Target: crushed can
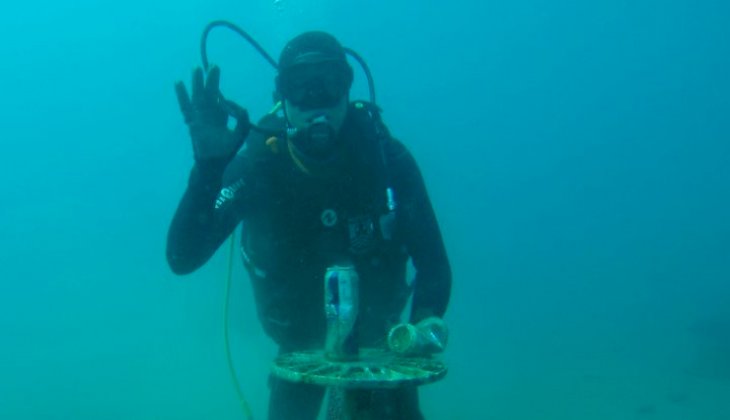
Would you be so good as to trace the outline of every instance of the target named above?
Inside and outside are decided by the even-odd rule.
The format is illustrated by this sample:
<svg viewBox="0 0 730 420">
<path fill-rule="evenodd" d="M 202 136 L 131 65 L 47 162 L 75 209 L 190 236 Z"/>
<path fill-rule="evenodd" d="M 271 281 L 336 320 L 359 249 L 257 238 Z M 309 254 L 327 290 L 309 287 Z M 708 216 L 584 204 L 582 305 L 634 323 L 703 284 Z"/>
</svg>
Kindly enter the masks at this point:
<svg viewBox="0 0 730 420">
<path fill-rule="evenodd" d="M 402 355 L 428 355 L 444 351 L 448 341 L 448 330 L 445 323 L 439 318 L 435 317 L 431 317 L 421 321 L 415 325 L 407 323 L 399 324 L 393 327 L 388 334 L 388 348 L 395 353 Z"/>
</svg>

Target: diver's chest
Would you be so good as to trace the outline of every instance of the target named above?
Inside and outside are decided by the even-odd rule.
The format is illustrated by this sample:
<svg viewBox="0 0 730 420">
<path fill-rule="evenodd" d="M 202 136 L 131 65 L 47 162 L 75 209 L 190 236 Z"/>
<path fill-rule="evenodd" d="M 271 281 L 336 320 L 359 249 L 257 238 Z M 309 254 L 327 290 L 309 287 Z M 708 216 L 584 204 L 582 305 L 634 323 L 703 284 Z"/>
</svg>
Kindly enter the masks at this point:
<svg viewBox="0 0 730 420">
<path fill-rule="evenodd" d="M 378 224 L 379 216 L 373 203 L 357 186 L 343 182 L 337 185 L 323 186 L 288 192 L 282 195 L 289 198 L 277 201 L 272 211 L 279 234 L 304 247 L 312 246 L 316 248 L 348 250 L 352 253 L 359 254 L 369 252 L 376 248 L 382 237 Z"/>
</svg>

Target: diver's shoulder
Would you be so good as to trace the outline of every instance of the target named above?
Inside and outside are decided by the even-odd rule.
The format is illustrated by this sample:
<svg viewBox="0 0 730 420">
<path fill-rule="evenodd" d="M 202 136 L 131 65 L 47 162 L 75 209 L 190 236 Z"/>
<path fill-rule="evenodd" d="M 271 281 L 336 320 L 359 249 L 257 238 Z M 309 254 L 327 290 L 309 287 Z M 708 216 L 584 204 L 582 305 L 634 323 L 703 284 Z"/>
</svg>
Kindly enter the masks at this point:
<svg viewBox="0 0 730 420">
<path fill-rule="evenodd" d="M 387 161 L 390 165 L 397 164 L 402 164 L 408 161 L 409 162 L 414 160 L 413 156 L 404 142 L 394 137 L 390 136 L 384 143 L 384 150 Z"/>
</svg>

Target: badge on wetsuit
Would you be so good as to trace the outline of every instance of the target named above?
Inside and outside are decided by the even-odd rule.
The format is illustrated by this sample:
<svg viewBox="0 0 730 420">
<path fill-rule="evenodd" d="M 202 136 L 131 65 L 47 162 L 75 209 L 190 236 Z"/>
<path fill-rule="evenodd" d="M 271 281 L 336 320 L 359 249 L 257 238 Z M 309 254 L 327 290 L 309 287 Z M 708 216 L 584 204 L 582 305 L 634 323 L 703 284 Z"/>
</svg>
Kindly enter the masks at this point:
<svg viewBox="0 0 730 420">
<path fill-rule="evenodd" d="M 323 225 L 327 227 L 332 227 L 336 225 L 338 218 L 337 213 L 332 209 L 326 209 L 320 214 L 320 219 Z"/>
<path fill-rule="evenodd" d="M 375 225 L 371 217 L 367 216 L 360 216 L 356 217 L 348 218 L 348 227 L 350 247 L 350 251 L 354 254 L 363 254 L 373 249 L 376 243 L 375 230 Z"/>
</svg>

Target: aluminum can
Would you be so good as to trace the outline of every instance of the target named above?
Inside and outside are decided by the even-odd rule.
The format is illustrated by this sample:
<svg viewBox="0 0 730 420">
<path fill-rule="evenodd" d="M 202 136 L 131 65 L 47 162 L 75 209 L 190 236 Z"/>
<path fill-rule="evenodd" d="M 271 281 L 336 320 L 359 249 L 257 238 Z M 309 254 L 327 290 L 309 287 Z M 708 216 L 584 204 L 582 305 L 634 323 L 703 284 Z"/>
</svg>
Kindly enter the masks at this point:
<svg viewBox="0 0 730 420">
<path fill-rule="evenodd" d="M 397 325 L 391 329 L 388 335 L 388 345 L 391 351 L 403 355 L 425 355 L 443 352 L 448 342 L 448 330 L 445 323 L 440 319 L 436 317 L 431 317 L 421 321 L 416 325 L 405 323 Z"/>
<path fill-rule="evenodd" d="M 328 358 L 336 360 L 348 360 L 358 357 L 358 346 L 355 329 L 359 307 L 359 277 L 353 265 L 336 265 L 329 267 L 326 271 L 324 279 L 324 306 L 327 325 L 325 348 L 325 353 Z"/>
</svg>

